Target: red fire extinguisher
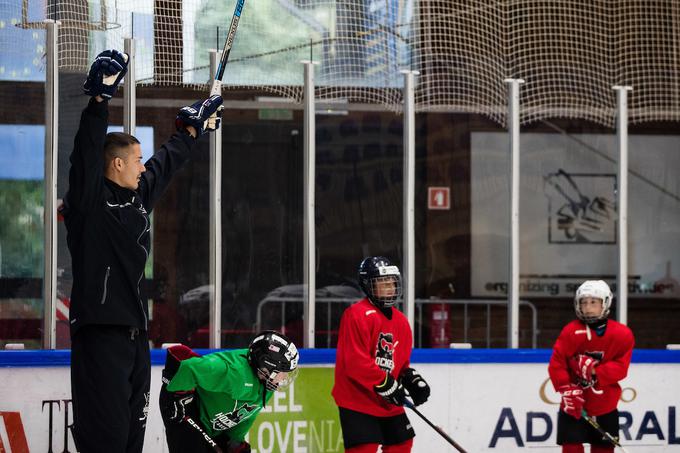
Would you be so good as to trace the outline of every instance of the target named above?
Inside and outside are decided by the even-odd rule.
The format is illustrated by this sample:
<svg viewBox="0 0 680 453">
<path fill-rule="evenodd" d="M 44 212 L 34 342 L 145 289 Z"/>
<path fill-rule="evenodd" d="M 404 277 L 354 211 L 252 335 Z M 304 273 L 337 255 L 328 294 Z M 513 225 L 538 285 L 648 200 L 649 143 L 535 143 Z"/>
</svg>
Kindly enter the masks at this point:
<svg viewBox="0 0 680 453">
<path fill-rule="evenodd" d="M 436 303 L 434 304 L 428 304 L 427 308 L 429 312 L 428 318 L 430 322 L 430 347 L 437 348 L 449 348 L 451 341 L 450 305 L 443 303 L 440 304 Z"/>
</svg>

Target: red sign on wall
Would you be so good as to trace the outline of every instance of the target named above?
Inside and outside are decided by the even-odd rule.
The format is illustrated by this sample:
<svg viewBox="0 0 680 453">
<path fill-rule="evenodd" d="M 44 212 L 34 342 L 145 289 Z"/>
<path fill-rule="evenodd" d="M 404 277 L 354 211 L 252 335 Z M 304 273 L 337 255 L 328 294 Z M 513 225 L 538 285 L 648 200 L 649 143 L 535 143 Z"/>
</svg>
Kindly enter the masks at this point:
<svg viewBox="0 0 680 453">
<path fill-rule="evenodd" d="M 428 187 L 428 209 L 435 210 L 446 210 L 450 209 L 450 187 Z"/>
<path fill-rule="evenodd" d="M 29 450 L 20 414 L 19 412 L 4 412 L 0 412 L 0 422 L 4 422 L 5 431 L 7 435 L 7 443 L 10 445 L 5 445 L 1 435 L 0 438 L 0 452 L 4 453 L 5 452 L 10 451 L 13 453 L 29 453 Z"/>
</svg>

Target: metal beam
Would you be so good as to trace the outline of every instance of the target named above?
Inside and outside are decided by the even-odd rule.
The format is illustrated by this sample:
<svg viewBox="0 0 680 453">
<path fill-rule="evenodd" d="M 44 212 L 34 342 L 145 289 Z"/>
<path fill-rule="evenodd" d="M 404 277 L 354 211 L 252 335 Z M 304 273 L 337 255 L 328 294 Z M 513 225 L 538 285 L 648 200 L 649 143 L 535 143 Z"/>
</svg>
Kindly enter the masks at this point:
<svg viewBox="0 0 680 453">
<path fill-rule="evenodd" d="M 617 142 L 619 154 L 617 180 L 618 185 L 617 190 L 618 232 L 618 259 L 617 282 L 617 321 L 627 325 L 628 305 L 628 166 L 628 105 L 627 100 L 628 92 L 633 88 L 629 86 L 613 86 L 617 96 Z"/>
<path fill-rule="evenodd" d="M 519 101 L 520 85 L 525 81 L 521 79 L 506 79 L 505 81 L 508 85 L 508 122 L 510 161 L 510 207 L 509 224 L 510 230 L 508 276 L 507 335 L 507 342 L 508 348 L 519 348 L 519 275 L 520 271 L 519 254 L 520 233 L 519 229 L 520 151 L 520 106 Z"/>
<path fill-rule="evenodd" d="M 222 178 L 222 128 L 210 134 L 210 179 L 209 186 L 210 208 L 210 240 L 210 257 L 209 284 L 213 291 L 210 299 L 209 322 L 209 343 L 211 348 L 217 349 L 221 348 L 222 316 L 222 230 L 221 218 L 222 208 L 221 200 Z M 210 50 L 210 69 L 211 79 L 215 75 L 221 56 L 219 51 Z"/>
<path fill-rule="evenodd" d="M 45 20 L 46 28 L 46 71 L 45 94 L 45 148 L 44 171 L 45 188 L 44 201 L 44 255 L 43 290 L 44 308 L 43 331 L 43 349 L 56 349 L 56 320 L 57 274 L 56 270 L 57 262 L 57 191 L 58 147 L 59 78 L 58 69 L 58 29 L 61 22 L 50 20 Z"/>
<path fill-rule="evenodd" d="M 415 224 L 414 216 L 415 170 L 415 76 L 419 72 L 408 70 L 401 71 L 404 77 L 403 97 L 404 101 L 403 120 L 403 249 L 402 275 L 404 311 L 412 329 L 415 328 L 414 320 L 415 302 Z"/>
<path fill-rule="evenodd" d="M 304 298 L 303 316 L 304 332 L 303 344 L 305 348 L 315 348 L 315 338 L 316 268 L 315 215 L 315 94 L 314 68 L 315 62 L 309 61 L 303 61 L 304 69 L 304 162 L 304 175 L 303 230 L 304 252 L 303 276 Z"/>
<path fill-rule="evenodd" d="M 124 132 L 134 136 L 136 133 L 136 91 L 135 62 L 135 40 L 132 38 L 124 38 L 124 51 L 129 55 L 128 66 L 128 71 L 125 77 L 123 96 L 123 120 Z"/>
</svg>

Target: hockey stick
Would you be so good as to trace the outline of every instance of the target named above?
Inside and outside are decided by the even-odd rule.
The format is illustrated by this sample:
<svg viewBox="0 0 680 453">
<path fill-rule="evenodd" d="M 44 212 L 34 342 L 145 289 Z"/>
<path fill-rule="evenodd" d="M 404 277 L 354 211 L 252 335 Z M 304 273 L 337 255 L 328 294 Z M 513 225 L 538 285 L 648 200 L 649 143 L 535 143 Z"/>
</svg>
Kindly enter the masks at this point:
<svg viewBox="0 0 680 453">
<path fill-rule="evenodd" d="M 602 428 L 597 421 L 588 415 L 585 410 L 582 410 L 582 417 L 594 428 L 608 441 L 616 447 L 619 447 L 624 453 L 628 453 L 626 449 L 622 446 L 618 440 L 609 433 Z"/>
<path fill-rule="evenodd" d="M 211 86 L 210 96 L 219 95 L 221 92 L 222 79 L 229 56 L 232 47 L 242 11 L 244 6 L 245 0 L 236 0 L 236 4 L 234 12 L 227 35 L 219 64 L 217 68 L 216 73 Z"/>
<path fill-rule="evenodd" d="M 403 405 L 409 408 L 414 412 L 439 434 L 460 453 L 468 453 L 465 449 L 457 443 L 440 428 L 434 424 L 428 419 L 419 411 L 415 407 L 411 401 L 405 400 Z"/>
<path fill-rule="evenodd" d="M 191 417 L 185 416 L 183 420 L 189 424 L 193 428 L 200 433 L 203 439 L 212 447 L 215 452 L 219 453 L 223 453 L 223 451 L 211 437 L 203 430 L 199 424 L 194 421 Z"/>
</svg>

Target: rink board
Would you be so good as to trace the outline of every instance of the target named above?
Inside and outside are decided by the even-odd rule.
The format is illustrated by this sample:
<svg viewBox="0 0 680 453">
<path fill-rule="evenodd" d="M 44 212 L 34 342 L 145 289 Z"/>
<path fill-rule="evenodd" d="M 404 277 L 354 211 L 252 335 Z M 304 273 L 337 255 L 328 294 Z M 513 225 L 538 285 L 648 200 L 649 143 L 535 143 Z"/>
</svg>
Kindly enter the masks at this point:
<svg viewBox="0 0 680 453">
<path fill-rule="evenodd" d="M 559 452 L 555 445 L 556 419 L 559 398 L 548 382 L 547 367 L 550 350 L 414 350 L 413 364 L 432 386 L 431 401 L 420 407 L 421 411 L 470 452 Z M 72 422 L 69 381 L 69 351 L 1 351 L 0 356 L 0 451 L 17 453 L 54 451 L 75 452 L 72 436 L 64 426 Z M 293 388 L 274 395 L 267 411 L 258 418 L 249 435 L 255 453 L 287 452 L 343 452 L 336 408 L 330 395 L 333 381 L 334 350 L 302 350 L 301 354 L 303 367 Z M 636 350 L 628 377 L 621 383 L 624 390 L 619 408 L 622 414 L 622 442 L 629 452 L 680 452 L 680 351 Z M 152 351 L 152 392 L 144 452 L 166 452 L 163 429 L 157 404 L 164 351 Z M 417 433 L 413 452 L 435 452 L 454 451 L 441 437 L 414 414 L 408 412 Z"/>
</svg>

